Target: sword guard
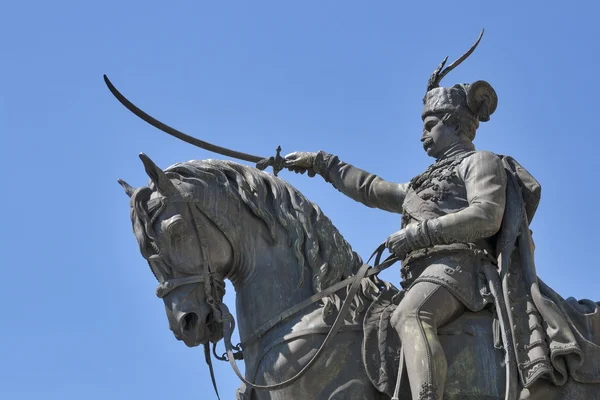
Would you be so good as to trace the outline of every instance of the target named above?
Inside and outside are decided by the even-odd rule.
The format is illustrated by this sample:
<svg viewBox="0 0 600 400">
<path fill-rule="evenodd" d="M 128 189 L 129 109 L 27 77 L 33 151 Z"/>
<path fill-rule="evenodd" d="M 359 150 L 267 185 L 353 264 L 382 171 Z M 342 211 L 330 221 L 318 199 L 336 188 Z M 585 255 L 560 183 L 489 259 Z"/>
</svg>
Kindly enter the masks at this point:
<svg viewBox="0 0 600 400">
<path fill-rule="evenodd" d="M 271 157 L 263 159 L 256 164 L 256 168 L 260 170 L 264 170 L 269 166 L 274 164 L 274 157 Z"/>
<path fill-rule="evenodd" d="M 256 164 L 256 168 L 260 170 L 264 170 L 271 165 L 273 168 L 273 173 L 276 177 L 280 171 L 284 169 L 285 159 L 281 155 L 281 146 L 278 146 L 276 150 L 276 156 L 267 158 L 261 160 Z"/>
</svg>

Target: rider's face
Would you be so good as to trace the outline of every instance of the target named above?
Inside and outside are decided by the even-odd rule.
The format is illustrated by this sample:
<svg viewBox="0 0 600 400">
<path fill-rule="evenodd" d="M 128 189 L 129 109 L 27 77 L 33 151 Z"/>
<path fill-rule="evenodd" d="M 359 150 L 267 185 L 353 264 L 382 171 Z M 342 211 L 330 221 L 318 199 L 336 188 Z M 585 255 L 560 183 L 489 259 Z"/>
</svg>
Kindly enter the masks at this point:
<svg viewBox="0 0 600 400">
<path fill-rule="evenodd" d="M 435 158 L 440 158 L 444 153 L 448 149 L 459 140 L 458 132 L 455 126 L 444 124 L 441 119 L 441 115 L 430 115 L 423 120 L 424 126 L 423 133 L 421 139 L 424 148 L 428 155 Z"/>
</svg>

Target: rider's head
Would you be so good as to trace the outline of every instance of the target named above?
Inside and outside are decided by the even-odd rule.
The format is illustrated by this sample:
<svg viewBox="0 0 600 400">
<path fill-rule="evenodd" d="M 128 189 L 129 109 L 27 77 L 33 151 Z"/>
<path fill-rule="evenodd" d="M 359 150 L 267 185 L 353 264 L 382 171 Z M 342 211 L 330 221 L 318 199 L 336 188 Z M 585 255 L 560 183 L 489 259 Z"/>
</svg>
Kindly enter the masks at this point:
<svg viewBox="0 0 600 400">
<path fill-rule="evenodd" d="M 484 81 L 477 81 L 471 84 L 460 84 L 449 88 L 445 87 L 439 87 L 440 82 L 451 70 L 455 68 L 473 52 L 479 43 L 483 34 L 483 30 L 476 43 L 461 57 L 444 69 L 448 57 L 443 61 L 433 73 L 429 79 L 425 96 L 423 100 L 424 106 L 422 117 L 424 124 L 423 134 L 421 140 L 428 155 L 437 158 L 441 157 L 448 150 L 462 143 L 471 147 L 480 121 L 484 122 L 489 120 L 497 105 L 497 96 L 490 84 Z"/>
<path fill-rule="evenodd" d="M 437 87 L 431 89 L 425 94 L 422 116 L 424 128 L 421 140 L 428 155 L 437 158 L 441 157 L 447 150 L 460 143 L 468 145 L 473 141 L 480 121 L 487 121 L 496 108 L 497 102 L 497 97 L 493 88 L 486 81 L 478 81 L 472 84 L 460 84 L 449 88 Z"/>
</svg>

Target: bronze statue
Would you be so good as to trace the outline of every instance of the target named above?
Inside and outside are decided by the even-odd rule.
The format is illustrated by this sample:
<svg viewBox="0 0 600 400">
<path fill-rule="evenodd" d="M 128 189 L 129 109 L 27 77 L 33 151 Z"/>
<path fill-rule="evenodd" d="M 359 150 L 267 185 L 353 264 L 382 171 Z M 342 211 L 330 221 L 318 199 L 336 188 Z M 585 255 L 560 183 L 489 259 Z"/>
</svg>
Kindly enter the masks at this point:
<svg viewBox="0 0 600 400">
<path fill-rule="evenodd" d="M 392 317 L 392 323 L 402 341 L 413 399 L 436 400 L 442 398 L 447 372 L 447 363 L 437 336 L 437 328 L 453 321 L 467 309 L 477 313 L 492 302 L 492 297 L 486 294 L 481 264 L 496 264 L 492 239 L 500 229 L 506 201 L 506 174 L 500 158 L 493 153 L 475 150 L 473 142 L 479 122 L 489 120 L 497 105 L 497 95 L 489 83 L 482 81 L 448 88 L 438 87 L 441 78 L 467 56 L 442 71 L 445 60 L 429 79 L 422 116 L 424 127 L 421 139 L 426 153 L 437 160 L 424 173 L 414 178 L 407 184 L 394 184 L 340 161 L 334 156 L 324 153 L 294 153 L 286 157 L 290 169 L 307 168 L 322 176 L 344 194 L 370 207 L 374 207 L 403 214 L 403 228 L 387 238 L 387 247 L 402 259 L 402 276 L 406 294 Z"/>
<path fill-rule="evenodd" d="M 479 123 L 488 121 L 498 105 L 495 90 L 485 81 L 439 88 L 440 79 L 472 53 L 482 36 L 473 47 L 447 69 L 443 61 L 429 80 L 424 100 L 422 141 L 425 152 L 437 160 L 427 170 L 404 185 L 391 182 L 347 164 L 331 154 L 298 152 L 265 160 L 239 152 L 261 163 L 321 176 L 346 195 L 366 205 L 403 215 L 401 229 L 388 237 L 386 247 L 402 261 L 402 291 L 376 277 L 378 270 L 368 268 L 317 206 L 280 178 L 231 162 L 208 160 L 176 164 L 163 172 L 145 155 L 140 156 L 151 180 L 149 186 L 135 189 L 120 181 L 131 198 L 131 219 L 140 250 L 160 284 L 156 294 L 164 300 L 172 332 L 189 346 L 207 345 L 224 339 L 228 359 L 244 383 L 238 393 L 238 399 L 427 399 L 600 399 L 600 315 L 597 302 L 565 300 L 536 277 L 530 225 L 540 198 L 540 184 L 513 158 L 475 150 L 473 142 Z M 237 318 L 242 342 L 237 348 L 230 341 L 235 321 L 222 301 L 225 279 L 231 280 L 236 291 Z M 240 376 L 234 361 L 244 357 L 246 376 Z"/>
</svg>

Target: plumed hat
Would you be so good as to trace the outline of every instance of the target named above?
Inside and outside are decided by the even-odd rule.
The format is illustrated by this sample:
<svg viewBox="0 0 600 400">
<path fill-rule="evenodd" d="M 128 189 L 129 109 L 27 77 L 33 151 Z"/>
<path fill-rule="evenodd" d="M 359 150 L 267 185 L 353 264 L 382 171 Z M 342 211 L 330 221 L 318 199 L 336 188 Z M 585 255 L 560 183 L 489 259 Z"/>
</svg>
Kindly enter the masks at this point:
<svg viewBox="0 0 600 400">
<path fill-rule="evenodd" d="M 427 116 L 436 113 L 449 113 L 454 115 L 461 119 L 465 119 L 472 123 L 477 127 L 479 122 L 484 122 L 489 121 L 491 114 L 496 110 L 498 98 L 495 91 L 490 84 L 484 81 L 480 80 L 470 84 L 460 84 L 447 88 L 438 86 L 443 77 L 468 57 L 475 50 L 481 39 L 484 33 L 483 29 L 476 43 L 466 53 L 445 69 L 442 70 L 447 60 L 447 56 L 441 63 L 431 76 L 428 82 L 427 91 L 423 100 L 424 106 L 422 114 L 423 119 Z"/>
</svg>

